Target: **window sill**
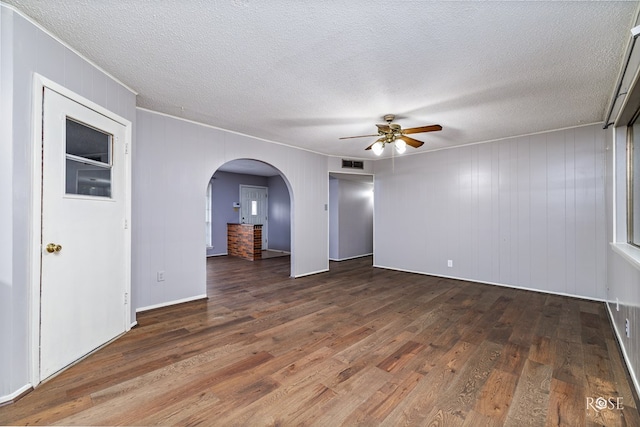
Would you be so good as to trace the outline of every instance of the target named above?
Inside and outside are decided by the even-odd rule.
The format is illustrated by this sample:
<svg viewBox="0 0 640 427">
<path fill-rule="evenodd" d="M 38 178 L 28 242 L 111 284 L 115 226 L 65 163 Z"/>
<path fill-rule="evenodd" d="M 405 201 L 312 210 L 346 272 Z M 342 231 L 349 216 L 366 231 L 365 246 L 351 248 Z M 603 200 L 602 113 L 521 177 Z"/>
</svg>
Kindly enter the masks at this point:
<svg viewBox="0 0 640 427">
<path fill-rule="evenodd" d="M 640 248 L 630 245 L 626 243 L 610 243 L 612 250 L 620 255 L 632 265 L 636 268 L 640 270 Z"/>
</svg>

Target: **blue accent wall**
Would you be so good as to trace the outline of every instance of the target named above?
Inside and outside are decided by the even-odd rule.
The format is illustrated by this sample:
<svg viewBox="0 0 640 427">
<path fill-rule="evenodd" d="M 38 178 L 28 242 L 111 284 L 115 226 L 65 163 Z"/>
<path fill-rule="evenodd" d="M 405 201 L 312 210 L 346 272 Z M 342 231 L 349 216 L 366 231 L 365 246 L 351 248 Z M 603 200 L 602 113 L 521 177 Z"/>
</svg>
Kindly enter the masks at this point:
<svg viewBox="0 0 640 427">
<path fill-rule="evenodd" d="M 212 248 L 207 248 L 207 256 L 227 254 L 227 223 L 239 222 L 239 208 L 233 208 L 233 202 L 240 202 L 239 185 L 250 185 L 268 187 L 268 243 L 269 249 L 280 250 L 290 252 L 291 244 L 291 227 L 290 198 L 288 189 L 283 179 L 279 176 L 268 177 L 219 171 L 212 176 Z"/>
</svg>

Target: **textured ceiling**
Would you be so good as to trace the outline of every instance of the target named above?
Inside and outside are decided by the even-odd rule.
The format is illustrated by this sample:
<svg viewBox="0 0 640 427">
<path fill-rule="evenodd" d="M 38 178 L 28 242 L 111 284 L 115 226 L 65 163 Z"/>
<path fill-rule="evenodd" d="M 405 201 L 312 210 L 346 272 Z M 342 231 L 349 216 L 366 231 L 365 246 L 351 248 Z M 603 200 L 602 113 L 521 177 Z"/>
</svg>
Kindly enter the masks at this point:
<svg viewBox="0 0 640 427">
<path fill-rule="evenodd" d="M 373 152 L 362 150 L 376 138 L 337 140 L 341 136 L 372 134 L 384 113 L 395 113 L 404 128 L 439 123 L 444 131 L 414 135 L 425 142 L 422 151 L 598 122 L 602 122 L 619 72 L 638 6 L 638 2 L 521 2 L 354 0 L 347 1 L 165 0 L 57 0 L 6 0 L 95 63 L 139 93 L 138 106 L 321 153 L 354 158 L 374 158 Z"/>
</svg>

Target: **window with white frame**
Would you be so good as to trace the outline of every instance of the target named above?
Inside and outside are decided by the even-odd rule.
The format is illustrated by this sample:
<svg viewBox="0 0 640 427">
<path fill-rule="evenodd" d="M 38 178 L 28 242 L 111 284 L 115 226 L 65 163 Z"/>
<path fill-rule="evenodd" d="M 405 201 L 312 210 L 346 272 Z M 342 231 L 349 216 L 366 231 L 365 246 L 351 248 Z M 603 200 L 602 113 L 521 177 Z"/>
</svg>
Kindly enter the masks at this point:
<svg viewBox="0 0 640 427">
<path fill-rule="evenodd" d="M 640 247 L 640 121 L 638 118 L 639 114 L 637 113 L 627 129 L 627 226 L 627 240 L 629 244 Z"/>
<path fill-rule="evenodd" d="M 212 184 L 210 180 L 207 188 L 206 195 L 205 220 L 206 238 L 206 242 L 207 248 L 213 248 L 212 239 Z"/>
</svg>

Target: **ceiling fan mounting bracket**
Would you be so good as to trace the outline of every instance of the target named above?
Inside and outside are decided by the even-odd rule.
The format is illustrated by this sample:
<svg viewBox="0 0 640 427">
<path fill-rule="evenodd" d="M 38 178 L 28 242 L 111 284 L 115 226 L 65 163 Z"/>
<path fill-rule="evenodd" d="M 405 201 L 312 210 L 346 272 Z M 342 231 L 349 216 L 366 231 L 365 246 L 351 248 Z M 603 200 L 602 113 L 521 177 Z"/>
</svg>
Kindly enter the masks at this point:
<svg viewBox="0 0 640 427">
<path fill-rule="evenodd" d="M 389 123 L 390 123 L 395 119 L 395 115 L 393 114 L 387 114 L 383 116 L 383 119 Z"/>
</svg>

